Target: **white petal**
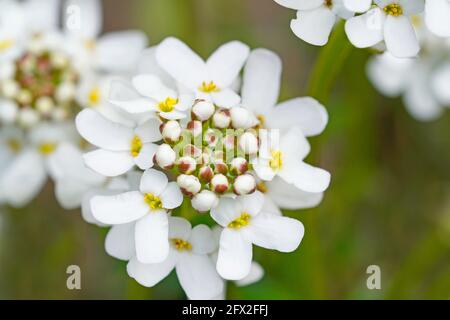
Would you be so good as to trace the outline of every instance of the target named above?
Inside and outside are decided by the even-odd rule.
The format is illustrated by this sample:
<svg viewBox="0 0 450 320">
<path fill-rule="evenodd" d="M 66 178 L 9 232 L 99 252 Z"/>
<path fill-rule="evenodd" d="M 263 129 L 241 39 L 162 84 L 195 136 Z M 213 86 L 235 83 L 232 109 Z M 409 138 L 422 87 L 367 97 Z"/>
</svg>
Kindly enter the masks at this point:
<svg viewBox="0 0 450 320">
<path fill-rule="evenodd" d="M 325 128 L 328 122 L 328 114 L 325 108 L 315 99 L 308 97 L 304 97 L 302 98 L 297 98 L 289 100 L 280 104 L 275 108 L 272 111 L 266 118 L 266 125 L 270 128 L 288 129 L 294 126 L 299 126 L 305 136 L 314 136 L 320 134 Z"/>
<path fill-rule="evenodd" d="M 245 212 L 251 215 L 252 217 L 258 215 L 262 208 L 264 203 L 264 196 L 261 192 L 257 191 L 256 191 L 251 194 L 237 197 L 237 201 L 239 201 L 241 209 Z"/>
<path fill-rule="evenodd" d="M 183 200 L 183 195 L 180 189 L 180 188 L 176 182 L 170 182 L 164 190 L 160 196 L 161 198 L 162 204 L 165 209 L 173 209 L 178 207 L 182 204 Z"/>
<path fill-rule="evenodd" d="M 235 106 L 239 103 L 241 99 L 240 96 L 231 89 L 224 89 L 218 92 L 214 92 L 211 94 L 214 104 L 222 108 L 227 108 L 227 109 Z"/>
<path fill-rule="evenodd" d="M 304 227 L 299 221 L 291 218 L 277 216 L 269 214 L 262 214 L 252 219 L 248 227 L 242 229 L 246 239 L 256 245 L 268 249 L 277 250 L 283 252 L 292 252 L 299 246 L 304 234 Z"/>
<path fill-rule="evenodd" d="M 234 199 L 226 197 L 222 197 L 219 202 L 218 206 L 211 209 L 210 213 L 212 218 L 219 224 L 225 228 L 229 223 L 237 218 L 241 215 L 241 208 L 239 203 Z"/>
<path fill-rule="evenodd" d="M 213 240 L 213 234 L 211 230 L 208 226 L 204 225 L 198 225 L 193 228 L 190 236 L 189 241 L 192 245 L 192 252 L 195 254 L 208 254 L 212 253 L 215 249 L 215 244 Z"/>
<path fill-rule="evenodd" d="M 25 12 L 27 16 L 27 27 L 30 28 L 30 33 L 37 32 L 53 31 L 58 27 L 59 0 L 29 0 L 24 3 L 23 4 Z"/>
<path fill-rule="evenodd" d="M 139 136 L 139 137 L 143 143 L 154 142 L 160 141 L 162 138 L 159 128 L 161 123 L 158 119 L 152 118 L 139 125 L 135 130 L 135 134 Z"/>
<path fill-rule="evenodd" d="M 173 89 L 167 88 L 157 76 L 150 74 L 143 74 L 137 76 L 133 78 L 132 82 L 137 91 L 142 95 L 153 99 L 159 102 L 163 101 L 169 97 L 175 99 L 178 95 Z"/>
<path fill-rule="evenodd" d="M 69 210 L 75 209 L 81 206 L 82 199 L 85 193 L 89 190 L 90 186 L 83 182 L 71 179 L 62 179 L 55 181 L 55 195 L 58 202 L 64 209 Z"/>
<path fill-rule="evenodd" d="M 336 18 L 333 12 L 324 6 L 318 8 L 310 11 L 298 11 L 297 15 L 297 19 L 293 19 L 291 22 L 291 28 L 297 37 L 313 45 L 322 46 L 326 44 L 332 29 L 335 23 Z"/>
<path fill-rule="evenodd" d="M 22 207 L 28 204 L 40 192 L 46 181 L 47 177 L 42 157 L 37 153 L 33 151 L 25 151 L 14 159 L 0 178 L 0 193 L 7 203 L 8 203 L 14 207 Z"/>
<path fill-rule="evenodd" d="M 153 167 L 154 163 L 153 161 L 154 155 L 155 155 L 158 148 L 158 145 L 152 143 L 148 143 L 143 145 L 140 151 L 138 156 L 134 158 L 134 160 L 136 164 L 140 169 L 145 170 L 149 168 Z"/>
<path fill-rule="evenodd" d="M 205 62 L 185 44 L 176 38 L 169 37 L 164 40 L 159 45 L 156 52 L 156 58 L 160 66 L 175 79 L 183 85 L 188 88 L 195 91 L 201 83 L 207 79 L 207 70 Z"/>
<path fill-rule="evenodd" d="M 450 106 L 450 92 L 449 88 L 450 80 L 450 62 L 446 62 L 438 66 L 431 76 L 431 81 L 430 85 L 436 97 L 442 105 Z"/>
<path fill-rule="evenodd" d="M 167 258 L 169 251 L 168 231 L 169 229 L 168 216 L 166 210 L 155 210 L 157 211 L 152 211 L 137 221 L 135 227 L 135 234 L 136 256 L 141 263 L 158 263 L 162 262 Z"/>
<path fill-rule="evenodd" d="M 134 256 L 127 265 L 127 272 L 129 276 L 133 278 L 142 285 L 147 287 L 151 287 L 155 285 L 169 275 L 174 268 L 177 261 L 177 257 L 171 250 L 166 260 L 160 263 L 152 264 L 143 264 L 138 261 Z"/>
<path fill-rule="evenodd" d="M 242 279 L 235 282 L 238 287 L 240 287 L 250 285 L 255 283 L 262 279 L 264 275 L 264 270 L 260 264 L 256 262 L 252 261 L 251 267 L 250 271 L 248 275 Z"/>
<path fill-rule="evenodd" d="M 298 162 L 294 168 L 294 166 L 285 171 L 280 172 L 280 177 L 284 179 L 286 182 L 294 184 L 298 188 L 306 192 L 316 193 L 325 191 L 328 187 L 330 183 L 330 176 L 329 172 L 319 168 L 314 167 L 308 164 L 302 162 Z"/>
<path fill-rule="evenodd" d="M 95 218 L 103 223 L 112 225 L 128 223 L 139 219 L 149 212 L 149 207 L 144 201 L 144 196 L 139 192 L 134 191 L 112 196 L 94 196 L 91 200 L 91 209 Z"/>
<path fill-rule="evenodd" d="M 282 152 L 283 162 L 289 161 L 289 159 L 304 159 L 309 153 L 311 148 L 309 143 L 304 134 L 299 127 L 293 127 L 281 137 L 280 148 Z"/>
<path fill-rule="evenodd" d="M 252 244 L 244 238 L 242 232 L 241 232 L 226 228 L 222 232 L 220 240 L 220 245 L 217 263 L 217 270 L 221 277 L 228 280 L 238 280 L 242 279 L 248 275 L 250 271 L 252 258 Z"/>
<path fill-rule="evenodd" d="M 111 85 L 109 98 L 109 102 L 127 112 L 131 114 L 138 114 L 148 112 L 153 112 L 156 107 L 156 101 L 152 99 L 146 98 L 141 96 L 132 86 L 125 82 L 116 80 L 111 82 Z"/>
<path fill-rule="evenodd" d="M 207 255 L 187 254 L 180 254 L 179 261 L 176 266 L 176 270 L 179 281 L 188 298 L 193 300 L 202 299 L 200 300 L 210 299 L 220 294 L 224 290 L 223 281 L 217 273 L 211 260 Z"/>
<path fill-rule="evenodd" d="M 135 222 L 131 223 L 123 224 L 119 225 L 115 225 L 109 230 L 105 240 L 105 249 L 108 254 L 113 257 L 121 260 L 128 261 L 135 255 Z"/>
<path fill-rule="evenodd" d="M 156 58 L 156 54 L 157 46 L 153 46 L 142 51 L 140 58 L 138 62 L 137 70 L 138 74 L 151 74 L 155 75 L 162 80 L 165 85 L 171 87 L 175 87 L 175 83 L 171 76 L 160 67 L 157 62 Z"/>
<path fill-rule="evenodd" d="M 391 54 L 395 56 L 400 58 L 404 58 L 413 57 L 417 55 L 420 49 L 416 35 L 413 27 L 408 17 L 404 16 L 394 17 L 389 15 L 386 19 L 384 30 L 384 37 L 387 49 Z"/>
<path fill-rule="evenodd" d="M 140 186 L 140 191 L 143 193 L 149 193 L 158 196 L 164 191 L 168 184 L 168 179 L 166 175 L 162 172 L 154 169 L 147 169 L 144 173 L 141 179 Z"/>
<path fill-rule="evenodd" d="M 76 118 L 76 124 L 78 132 L 80 133 L 82 137 L 94 145 L 112 151 L 121 151 L 130 150 L 131 142 L 134 135 L 132 129 L 117 123 L 115 123 L 105 118 L 95 111 L 91 109 L 85 109 L 79 113 Z"/>
<path fill-rule="evenodd" d="M 169 217 L 169 238 L 172 239 L 181 239 L 187 241 L 188 241 L 190 236 L 192 227 L 189 221 L 183 218 L 179 217 Z"/>
<path fill-rule="evenodd" d="M 362 13 L 367 11 L 370 9 L 372 2 L 372 0 L 343 0 L 343 2 L 346 8 L 349 10 L 353 12 Z"/>
<path fill-rule="evenodd" d="M 385 14 L 378 8 L 374 8 L 366 13 L 361 15 L 356 16 L 347 20 L 345 24 L 345 29 L 347 36 L 349 40 L 355 47 L 360 48 L 365 48 L 370 47 L 378 43 L 383 40 L 383 28 L 385 20 Z"/>
<path fill-rule="evenodd" d="M 282 65 L 280 57 L 271 51 L 264 49 L 257 49 L 252 51 L 248 59 L 244 70 L 244 74 L 242 92 L 242 102 L 243 106 L 257 114 L 265 114 L 273 108 L 278 100 L 280 88 L 281 74 Z"/>
<path fill-rule="evenodd" d="M 209 75 L 214 82 L 221 88 L 229 88 L 234 80 L 235 80 L 243 66 L 249 54 L 249 47 L 241 42 L 237 41 L 231 41 L 219 47 L 208 59 L 206 63 Z"/>
<path fill-rule="evenodd" d="M 99 149 L 94 151 L 84 154 L 84 159 L 87 166 L 96 172 L 101 174 L 105 176 L 111 177 L 118 176 L 125 173 L 131 169 L 134 165 L 134 159 L 131 155 L 129 151 L 122 152 L 106 151 L 108 150 Z"/>
<path fill-rule="evenodd" d="M 265 183 L 268 189 L 267 195 L 280 207 L 284 209 L 295 210 L 297 209 L 310 208 L 317 206 L 321 201 L 323 197 L 323 193 L 313 193 L 305 192 L 299 189 L 293 185 L 287 183 L 277 176 L 273 181 Z"/>
<path fill-rule="evenodd" d="M 309 10 L 314 9 L 322 5 L 323 5 L 323 0 L 274 0 L 274 1 L 283 6 L 291 9 L 302 10 Z"/>
<path fill-rule="evenodd" d="M 425 21 L 427 26 L 432 32 L 441 37 L 450 37 L 450 2 L 447 0 L 427 0 L 425 3 Z"/>
<path fill-rule="evenodd" d="M 137 65 L 138 59 L 142 51 L 146 46 L 148 41 L 146 36 L 143 32 L 130 30 L 132 31 L 125 31 L 108 33 L 104 35 L 98 40 L 96 48 L 96 61 L 99 68 L 110 72 L 121 72 L 134 71 Z"/>
<path fill-rule="evenodd" d="M 66 31 L 67 32 L 77 37 L 93 39 L 96 38 L 101 31 L 102 21 L 102 7 L 99 0 L 66 0 L 63 17 L 65 20 L 63 24 Z M 70 20 L 77 17 L 76 14 L 81 14 L 81 19 L 80 24 L 75 26 Z"/>
</svg>

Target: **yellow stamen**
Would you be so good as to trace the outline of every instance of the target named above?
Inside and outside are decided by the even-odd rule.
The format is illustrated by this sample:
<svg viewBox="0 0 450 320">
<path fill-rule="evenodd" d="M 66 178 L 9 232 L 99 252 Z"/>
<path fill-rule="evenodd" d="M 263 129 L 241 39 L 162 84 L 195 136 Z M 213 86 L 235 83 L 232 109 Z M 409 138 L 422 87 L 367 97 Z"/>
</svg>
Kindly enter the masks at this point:
<svg viewBox="0 0 450 320">
<path fill-rule="evenodd" d="M 240 217 L 236 219 L 229 223 L 227 227 L 233 229 L 239 229 L 248 225 L 250 221 L 251 217 L 249 213 L 243 212 Z"/>
<path fill-rule="evenodd" d="M 88 101 L 91 106 L 95 106 L 96 105 L 100 102 L 101 98 L 101 94 L 100 89 L 99 87 L 95 87 L 89 92 L 88 97 Z"/>
<path fill-rule="evenodd" d="M 152 210 L 161 209 L 162 207 L 162 203 L 160 198 L 150 193 L 146 193 L 144 197 L 144 201 L 147 203 Z"/>
<path fill-rule="evenodd" d="M 213 81 L 208 82 L 210 83 L 202 82 L 202 84 L 199 88 L 200 91 L 207 93 L 215 92 L 219 92 L 220 90 Z"/>
<path fill-rule="evenodd" d="M 14 153 L 15 153 L 19 152 L 22 148 L 21 142 L 19 140 L 15 139 L 9 139 L 7 142 L 7 144 L 10 150 Z"/>
<path fill-rule="evenodd" d="M 331 0 L 325 0 L 324 3 L 325 6 L 329 8 L 331 8 L 333 5 L 333 1 Z"/>
<path fill-rule="evenodd" d="M 263 192 L 261 193 L 266 193 L 268 190 L 266 184 L 263 182 L 259 182 L 256 187 L 258 191 Z"/>
<path fill-rule="evenodd" d="M 41 154 L 47 155 L 52 153 L 56 150 L 56 146 L 58 146 L 54 143 L 43 143 L 39 145 L 38 149 Z"/>
<path fill-rule="evenodd" d="M 96 45 L 96 43 L 94 39 L 87 39 L 84 41 L 84 45 L 87 50 L 93 51 L 95 49 Z"/>
<path fill-rule="evenodd" d="M 389 15 L 396 17 L 403 15 L 403 11 L 402 6 L 396 3 L 391 3 L 383 8 L 384 12 Z"/>
<path fill-rule="evenodd" d="M 14 45 L 15 41 L 12 39 L 3 39 L 5 40 L 0 40 L 0 52 L 5 51 L 9 49 Z"/>
<path fill-rule="evenodd" d="M 281 151 L 272 151 L 272 158 L 269 162 L 269 165 L 271 169 L 275 171 L 281 169 L 283 163 L 282 159 L 282 155 Z"/>
<path fill-rule="evenodd" d="M 142 142 L 140 138 L 139 138 L 136 134 L 131 142 L 131 154 L 133 157 L 137 157 L 139 154 L 142 148 Z"/>
<path fill-rule="evenodd" d="M 159 103 L 158 106 L 158 107 L 161 112 L 170 112 L 174 109 L 176 104 L 178 103 L 178 99 L 174 99 L 174 98 L 169 97 L 165 99 L 165 101 Z"/>
<path fill-rule="evenodd" d="M 172 242 L 175 247 L 178 251 L 182 251 L 184 250 L 189 251 L 192 249 L 192 245 L 188 242 L 182 239 L 171 239 Z"/>
</svg>

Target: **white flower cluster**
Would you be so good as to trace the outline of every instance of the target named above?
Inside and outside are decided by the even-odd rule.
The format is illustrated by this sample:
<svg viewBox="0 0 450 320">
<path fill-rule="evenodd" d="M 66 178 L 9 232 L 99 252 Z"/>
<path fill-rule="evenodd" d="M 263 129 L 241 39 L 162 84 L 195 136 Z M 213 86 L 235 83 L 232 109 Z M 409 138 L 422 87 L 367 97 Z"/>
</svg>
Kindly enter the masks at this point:
<svg viewBox="0 0 450 320">
<path fill-rule="evenodd" d="M 122 77 L 124 73 L 134 69 L 140 53 L 147 45 L 146 36 L 137 31 L 115 32 L 99 37 L 101 26 L 101 2 L 94 0 L 61 1 L 57 0 L 0 0 L 0 202 L 16 207 L 22 207 L 31 201 L 39 192 L 45 183 L 48 174 L 55 181 L 57 198 L 64 207 L 73 208 L 80 205 L 81 190 L 75 195 L 69 185 L 92 184 L 97 185 L 105 178 L 85 168 L 82 161 L 82 142 L 76 131 L 73 120 L 79 109 L 87 107 L 96 109 L 109 118 L 118 119 L 120 110 L 116 110 L 106 99 L 110 78 Z M 62 4 L 64 15 L 61 19 L 59 12 Z M 59 28 L 60 20 L 64 21 L 64 29 Z"/>
<path fill-rule="evenodd" d="M 112 120 L 91 109 L 83 109 L 76 118 L 76 125 L 81 136 L 97 148 L 83 155 L 86 165 L 114 185 L 88 193 L 83 204 L 83 215 L 89 222 L 112 226 L 106 239 L 106 250 L 111 256 L 128 261 L 127 273 L 144 286 L 154 286 L 175 269 L 181 285 L 189 299 L 208 299 L 224 297 L 224 280 L 233 280 L 242 285 L 258 280 L 264 271 L 252 259 L 252 245 L 289 253 L 299 246 L 304 232 L 303 225 L 297 220 L 282 216 L 280 208 L 293 209 L 312 207 L 319 203 L 330 182 L 330 173 L 303 162 L 310 150 L 306 137 L 321 134 L 328 120 L 325 108 L 312 98 L 296 98 L 278 104 L 281 72 L 281 61 L 277 55 L 265 49 L 250 50 L 242 43 L 235 41 L 222 45 L 205 61 L 178 39 L 167 38 L 155 48 L 145 51 L 137 74 L 128 81 L 115 81 L 111 84 L 109 101 L 134 118 L 134 123 L 126 124 Z M 209 223 L 192 226 L 196 216 L 208 218 Z"/>
<path fill-rule="evenodd" d="M 403 59 L 397 58 L 387 52 L 382 54 L 373 56 L 367 64 L 367 69 L 368 77 L 377 89 L 379 91 L 386 96 L 391 97 L 397 97 L 402 96 L 404 104 L 411 115 L 418 120 L 423 121 L 429 121 L 434 120 L 441 116 L 445 109 L 450 108 L 450 40 L 440 38 L 431 33 L 425 28 L 422 19 L 417 18 L 415 26 L 423 50 L 417 58 Z"/>
<path fill-rule="evenodd" d="M 325 45 L 335 24 L 338 19 L 346 19 L 345 30 L 351 43 L 357 48 L 368 48 L 376 45 L 383 46 L 391 55 L 400 58 L 414 57 L 421 50 L 413 26 L 413 19 L 418 15 L 424 14 L 427 28 L 438 37 L 450 37 L 450 0 L 444 0 L 306 0 L 273 0 L 283 6 L 297 10 L 297 18 L 291 21 L 291 29 L 301 39 L 314 45 L 321 46 Z"/>
</svg>

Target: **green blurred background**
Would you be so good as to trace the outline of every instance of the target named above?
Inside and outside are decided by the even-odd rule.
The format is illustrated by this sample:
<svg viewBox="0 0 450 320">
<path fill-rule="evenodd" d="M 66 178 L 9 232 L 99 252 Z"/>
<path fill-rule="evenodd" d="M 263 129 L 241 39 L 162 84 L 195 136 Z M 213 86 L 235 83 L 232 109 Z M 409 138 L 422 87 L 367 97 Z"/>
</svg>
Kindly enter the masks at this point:
<svg viewBox="0 0 450 320">
<path fill-rule="evenodd" d="M 137 28 L 146 31 L 152 45 L 171 35 L 179 37 L 206 58 L 221 43 L 236 39 L 246 42 L 253 48 L 263 47 L 276 51 L 284 62 L 282 99 L 311 94 L 325 104 L 330 116 L 330 122 L 324 134 L 311 139 L 313 152 L 308 161 L 332 172 L 332 183 L 321 205 L 316 209 L 285 212 L 290 216 L 300 219 L 307 228 L 304 239 L 298 250 L 290 255 L 257 248 L 254 257 L 266 269 L 266 276 L 258 283 L 241 289 L 229 283 L 227 298 L 235 299 L 450 299 L 450 111 L 437 121 L 430 123 L 419 123 L 407 114 L 400 100 L 385 99 L 376 92 L 366 78 L 364 67 L 370 52 L 351 48 L 339 27 L 326 48 L 313 47 L 296 38 L 288 27 L 296 12 L 282 7 L 270 0 L 104 0 L 104 19 L 105 31 Z M 21 210 L 3 209 L 0 215 L 0 298 L 7 299 L 176 299 L 185 297 L 173 274 L 154 288 L 142 287 L 127 276 L 124 263 L 107 256 L 103 247 L 106 230 L 84 223 L 78 211 L 66 212 L 56 204 L 53 194 L 53 186 L 49 183 L 41 195 L 26 208 Z M 69 291 L 66 287 L 66 267 L 73 264 L 80 265 L 82 274 L 82 290 Z M 382 290 L 369 290 L 366 286 L 366 267 L 379 264 L 382 274 Z"/>
</svg>

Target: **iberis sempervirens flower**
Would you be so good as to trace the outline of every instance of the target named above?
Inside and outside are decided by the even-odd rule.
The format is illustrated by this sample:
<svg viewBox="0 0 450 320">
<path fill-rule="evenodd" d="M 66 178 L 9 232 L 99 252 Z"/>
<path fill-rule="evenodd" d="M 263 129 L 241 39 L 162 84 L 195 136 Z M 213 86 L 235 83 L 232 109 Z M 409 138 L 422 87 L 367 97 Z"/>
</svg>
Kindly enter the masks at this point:
<svg viewBox="0 0 450 320">
<path fill-rule="evenodd" d="M 82 108 L 92 108 L 109 118 L 127 123 L 134 121 L 125 117 L 107 101 L 108 81 L 112 78 L 122 78 L 124 73 L 134 69 L 138 56 L 146 45 L 146 37 L 140 32 L 131 31 L 108 34 L 98 38 L 101 26 L 100 2 L 95 0 L 62 1 L 54 0 L 27 0 L 23 1 L 1 0 L 0 6 L 0 153 L 6 155 L 0 158 L 0 191 L 3 195 L 0 202 L 17 207 L 24 206 L 35 197 L 46 181 L 48 174 L 56 183 L 56 198 L 64 208 L 75 208 L 81 205 L 83 193 L 90 188 L 104 185 L 105 178 L 84 166 L 80 149 L 89 147 L 77 134 L 72 120 Z M 59 28 L 60 20 L 64 20 L 63 29 Z M 128 51 L 125 56 L 123 47 Z M 60 17 L 61 9 L 64 15 Z"/>
<path fill-rule="evenodd" d="M 89 195 L 88 204 L 82 210 L 90 222 L 112 226 L 106 240 L 106 250 L 111 256 L 129 261 L 127 269 L 129 275 L 145 286 L 154 286 L 175 269 L 181 285 L 190 299 L 211 299 L 224 296 L 224 280 L 234 280 L 241 285 L 252 283 L 262 277 L 262 268 L 252 261 L 252 245 L 290 253 L 300 244 L 304 232 L 302 224 L 294 219 L 282 216 L 280 208 L 296 209 L 317 206 L 330 182 L 330 173 L 303 162 L 310 149 L 306 137 L 321 134 L 328 120 L 325 108 L 312 98 L 295 98 L 278 104 L 282 61 L 273 52 L 263 49 L 251 51 L 245 44 L 236 41 L 227 43 L 220 47 L 205 61 L 178 39 L 168 37 L 154 49 L 145 51 L 137 74 L 128 81 L 111 82 L 109 101 L 136 121 L 131 124 L 119 123 L 92 109 L 81 110 L 76 119 L 77 129 L 83 138 L 98 148 L 83 155 L 86 165 L 99 174 L 115 179 L 131 174 L 133 181 L 125 189 L 107 187 L 104 191 Z M 200 217 L 205 224 L 194 224 Z"/>
</svg>

